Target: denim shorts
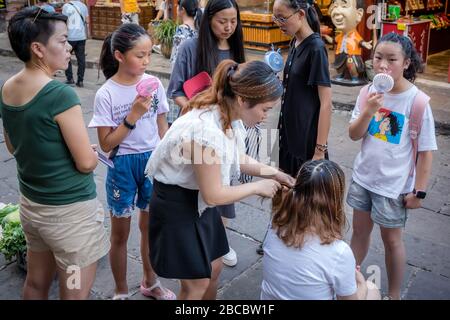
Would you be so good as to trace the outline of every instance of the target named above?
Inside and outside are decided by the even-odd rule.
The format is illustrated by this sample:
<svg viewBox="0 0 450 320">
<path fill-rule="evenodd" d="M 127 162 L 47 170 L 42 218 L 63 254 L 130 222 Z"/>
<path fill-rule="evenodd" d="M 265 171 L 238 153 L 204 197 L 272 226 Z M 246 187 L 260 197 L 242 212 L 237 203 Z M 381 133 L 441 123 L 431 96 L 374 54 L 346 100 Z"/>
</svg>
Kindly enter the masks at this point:
<svg viewBox="0 0 450 320">
<path fill-rule="evenodd" d="M 113 216 L 118 217 L 130 217 L 134 210 L 135 206 L 144 211 L 148 211 L 149 204 L 152 191 L 152 185 L 149 179 L 145 177 L 144 171 L 148 160 L 151 156 L 151 152 L 144 152 L 146 153 L 131 154 L 115 156 L 112 160 L 114 164 L 114 168 L 108 168 L 106 184 L 107 204 Z"/>
<path fill-rule="evenodd" d="M 404 228 L 407 220 L 407 215 L 408 211 L 405 207 L 403 201 L 406 194 L 402 194 L 396 199 L 389 198 L 372 192 L 359 185 L 354 181 L 352 181 L 347 196 L 347 204 L 354 209 L 362 211 L 370 212 L 370 215 L 373 222 L 385 228 Z"/>
</svg>

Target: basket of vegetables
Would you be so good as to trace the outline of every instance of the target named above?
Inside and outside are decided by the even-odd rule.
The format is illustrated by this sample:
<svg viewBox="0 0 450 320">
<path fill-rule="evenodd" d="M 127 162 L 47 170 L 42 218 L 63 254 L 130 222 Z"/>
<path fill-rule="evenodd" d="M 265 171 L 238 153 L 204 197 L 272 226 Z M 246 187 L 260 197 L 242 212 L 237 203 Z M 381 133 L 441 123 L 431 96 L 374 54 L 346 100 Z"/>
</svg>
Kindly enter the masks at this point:
<svg viewBox="0 0 450 320">
<path fill-rule="evenodd" d="M 26 271 L 26 242 L 25 237 L 20 220 L 19 205 L 11 204 L 6 204 L 0 203 L 0 253 L 2 253 L 7 261 L 11 261 L 15 258 L 18 265 L 22 270 Z"/>
</svg>

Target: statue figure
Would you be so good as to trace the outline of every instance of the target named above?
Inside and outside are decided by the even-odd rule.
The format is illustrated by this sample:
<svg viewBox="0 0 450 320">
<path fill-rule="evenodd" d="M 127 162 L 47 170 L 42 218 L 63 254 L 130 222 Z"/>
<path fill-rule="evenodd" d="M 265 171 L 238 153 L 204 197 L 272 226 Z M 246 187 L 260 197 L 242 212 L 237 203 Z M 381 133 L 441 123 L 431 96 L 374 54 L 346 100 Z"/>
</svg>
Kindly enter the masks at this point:
<svg viewBox="0 0 450 320">
<path fill-rule="evenodd" d="M 341 84 L 356 85 L 365 84 L 364 76 L 365 72 L 365 66 L 362 57 L 362 47 L 372 50 L 372 41 L 366 42 L 361 36 L 356 29 L 363 17 L 364 13 L 364 0 L 333 0 L 330 5 L 329 12 L 331 19 L 337 30 L 342 32 L 335 38 L 336 46 L 334 68 L 339 72 L 333 82 Z"/>
</svg>

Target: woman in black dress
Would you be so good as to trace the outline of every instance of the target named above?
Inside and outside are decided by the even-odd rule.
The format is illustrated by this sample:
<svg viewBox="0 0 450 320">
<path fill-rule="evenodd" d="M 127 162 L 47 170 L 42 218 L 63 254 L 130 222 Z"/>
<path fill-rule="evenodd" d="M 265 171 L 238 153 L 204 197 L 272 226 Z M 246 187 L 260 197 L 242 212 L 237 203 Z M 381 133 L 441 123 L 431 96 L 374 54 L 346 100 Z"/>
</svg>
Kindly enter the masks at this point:
<svg viewBox="0 0 450 320">
<path fill-rule="evenodd" d="M 331 101 L 331 87 L 328 66 L 329 66 L 326 49 L 320 35 L 320 26 L 317 14 L 313 6 L 309 4 L 307 0 L 276 0 L 273 9 L 273 19 L 283 32 L 294 37 L 291 43 L 288 58 L 285 65 L 283 83 L 284 91 L 279 122 L 280 144 L 279 156 L 280 168 L 294 177 L 303 163 L 311 159 L 319 159 L 328 158 L 327 151 L 327 140 L 330 127 L 332 106 Z"/>
</svg>

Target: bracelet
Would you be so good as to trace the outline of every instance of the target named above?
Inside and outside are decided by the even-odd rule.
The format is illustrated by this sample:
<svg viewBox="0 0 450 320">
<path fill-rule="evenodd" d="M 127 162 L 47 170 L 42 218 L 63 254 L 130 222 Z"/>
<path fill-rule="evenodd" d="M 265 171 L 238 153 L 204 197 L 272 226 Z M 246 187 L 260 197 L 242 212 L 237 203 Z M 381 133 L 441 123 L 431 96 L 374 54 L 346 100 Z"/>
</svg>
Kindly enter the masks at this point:
<svg viewBox="0 0 450 320">
<path fill-rule="evenodd" d="M 323 145 L 321 144 L 316 144 L 316 149 L 319 151 L 324 153 L 327 152 L 328 148 L 328 145 L 327 144 Z"/>
<path fill-rule="evenodd" d="M 124 126 L 129 129 L 132 130 L 136 128 L 136 124 L 133 124 L 135 125 L 129 123 L 126 119 L 126 116 L 123 121 Z"/>
</svg>

